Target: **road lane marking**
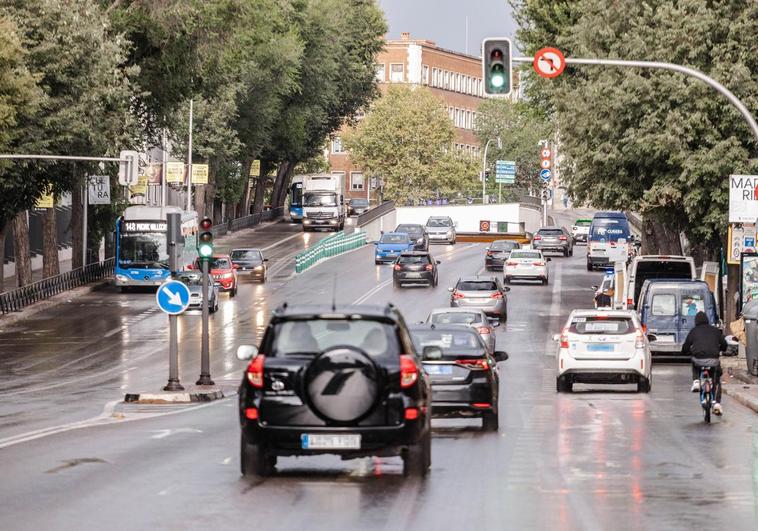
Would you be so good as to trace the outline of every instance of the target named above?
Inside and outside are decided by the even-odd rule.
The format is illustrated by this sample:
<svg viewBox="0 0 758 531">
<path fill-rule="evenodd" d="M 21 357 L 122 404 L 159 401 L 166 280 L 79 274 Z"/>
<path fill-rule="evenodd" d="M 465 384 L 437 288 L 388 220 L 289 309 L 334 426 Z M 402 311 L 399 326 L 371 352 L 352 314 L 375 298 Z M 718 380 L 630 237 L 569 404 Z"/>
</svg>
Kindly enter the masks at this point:
<svg viewBox="0 0 758 531">
<path fill-rule="evenodd" d="M 197 429 L 193 428 L 179 428 L 175 429 L 168 429 L 154 430 L 155 435 L 151 436 L 151 439 L 163 439 L 179 433 L 202 433 L 202 430 Z"/>
<path fill-rule="evenodd" d="M 261 248 L 261 251 L 267 251 L 276 247 L 288 241 L 298 237 L 302 237 L 304 233 L 300 232 L 287 237 L 277 242 L 266 247 Z"/>
</svg>

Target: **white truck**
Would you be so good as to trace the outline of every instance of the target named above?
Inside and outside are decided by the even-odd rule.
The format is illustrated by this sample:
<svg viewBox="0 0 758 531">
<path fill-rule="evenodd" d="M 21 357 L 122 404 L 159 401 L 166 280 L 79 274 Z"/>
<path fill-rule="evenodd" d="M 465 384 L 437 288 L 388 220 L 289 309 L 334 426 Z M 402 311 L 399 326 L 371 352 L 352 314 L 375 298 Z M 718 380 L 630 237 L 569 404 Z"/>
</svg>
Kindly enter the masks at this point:
<svg viewBox="0 0 758 531">
<path fill-rule="evenodd" d="M 346 213 L 343 190 L 343 179 L 341 174 L 327 174 L 323 175 L 307 175 L 303 177 L 303 228 L 305 232 L 320 228 L 327 228 L 336 231 L 343 230 L 345 221 Z"/>
</svg>

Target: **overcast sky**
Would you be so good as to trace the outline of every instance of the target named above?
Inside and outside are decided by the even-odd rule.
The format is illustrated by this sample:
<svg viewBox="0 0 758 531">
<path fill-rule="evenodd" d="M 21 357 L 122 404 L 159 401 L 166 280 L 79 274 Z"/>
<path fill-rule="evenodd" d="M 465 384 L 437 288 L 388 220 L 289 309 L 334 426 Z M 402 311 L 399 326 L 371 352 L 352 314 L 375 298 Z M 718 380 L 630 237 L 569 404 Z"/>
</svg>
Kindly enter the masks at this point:
<svg viewBox="0 0 758 531">
<path fill-rule="evenodd" d="M 511 6 L 507 0 L 377 0 L 384 11 L 389 27 L 388 38 L 399 38 L 401 33 L 406 31 L 411 33 L 412 38 L 433 40 L 441 47 L 461 52 L 466 52 L 466 17 L 468 17 L 468 54 L 479 56 L 482 39 L 486 37 L 506 36 L 511 38 L 515 45 L 516 24 L 513 19 Z"/>
</svg>

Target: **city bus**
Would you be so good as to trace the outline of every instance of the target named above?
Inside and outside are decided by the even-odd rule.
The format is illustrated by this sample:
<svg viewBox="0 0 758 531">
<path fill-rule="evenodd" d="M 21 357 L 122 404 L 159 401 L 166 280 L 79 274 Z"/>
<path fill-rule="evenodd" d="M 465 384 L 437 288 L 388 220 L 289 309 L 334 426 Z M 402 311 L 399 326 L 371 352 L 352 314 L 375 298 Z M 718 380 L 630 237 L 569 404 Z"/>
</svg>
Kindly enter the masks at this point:
<svg viewBox="0 0 758 531">
<path fill-rule="evenodd" d="M 196 212 L 183 210 L 179 207 L 129 206 L 116 223 L 116 238 L 115 285 L 126 291 L 134 287 L 158 286 L 167 280 L 170 275 L 168 260 L 167 235 L 167 213 L 181 213 L 181 229 L 185 239 L 183 249 L 179 257 L 178 269 L 180 270 L 193 263 L 197 256 L 196 245 L 196 237 L 198 230 L 198 217 Z"/>
<path fill-rule="evenodd" d="M 303 217 L 303 180 L 302 176 L 294 176 L 289 189 L 289 213 L 291 221 L 295 222 L 298 221 L 302 221 Z"/>
</svg>

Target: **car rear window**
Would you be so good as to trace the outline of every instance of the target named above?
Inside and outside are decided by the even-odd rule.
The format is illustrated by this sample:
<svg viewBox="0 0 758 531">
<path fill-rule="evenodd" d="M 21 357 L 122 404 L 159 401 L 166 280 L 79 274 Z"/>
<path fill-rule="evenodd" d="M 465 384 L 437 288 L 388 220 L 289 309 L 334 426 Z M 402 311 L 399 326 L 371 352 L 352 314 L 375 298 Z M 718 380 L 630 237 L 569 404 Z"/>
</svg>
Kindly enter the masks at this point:
<svg viewBox="0 0 758 531">
<path fill-rule="evenodd" d="M 652 297 L 651 314 L 657 316 L 676 316 L 676 295 L 672 294 L 656 294 Z"/>
<path fill-rule="evenodd" d="M 406 235 L 390 234 L 386 234 L 381 236 L 380 243 L 395 244 L 401 244 L 408 243 L 408 238 Z"/>
<path fill-rule="evenodd" d="M 398 263 L 402 264 L 411 265 L 429 264 L 430 262 L 429 257 L 425 255 L 417 256 L 410 255 L 412 256 L 402 256 L 398 259 Z"/>
<path fill-rule="evenodd" d="M 559 236 L 563 235 L 563 232 L 559 229 L 542 229 L 538 231 L 538 234 L 542 236 Z"/>
<path fill-rule="evenodd" d="M 434 324 L 469 324 L 482 322 L 481 314 L 474 312 L 469 313 L 459 312 L 452 312 L 448 313 L 440 313 L 432 314 L 431 317 L 430 322 Z"/>
<path fill-rule="evenodd" d="M 481 281 L 460 281 L 458 284 L 457 289 L 461 291 L 493 291 L 497 290 L 497 286 L 496 282 L 492 281 L 487 281 L 483 280 Z"/>
<path fill-rule="evenodd" d="M 410 234 L 419 234 L 423 232 L 423 228 L 421 226 L 407 225 L 400 225 L 396 228 L 395 232 L 400 232 Z"/>
<path fill-rule="evenodd" d="M 583 227 L 591 225 L 592 220 L 586 220 L 578 219 L 580 220 L 576 220 L 575 225 Z"/>
<path fill-rule="evenodd" d="M 635 328 L 632 319 L 628 317 L 595 316 L 585 316 L 581 317 L 575 317 L 572 321 L 568 332 L 579 334 L 597 334 L 620 335 L 628 334 L 633 332 Z"/>
<path fill-rule="evenodd" d="M 497 251 L 508 251 L 519 248 L 520 244 L 516 242 L 509 241 L 507 242 L 495 242 L 490 246 L 490 250 Z"/>
<path fill-rule="evenodd" d="M 354 345 L 373 356 L 398 355 L 400 351 L 397 336 L 392 325 L 378 321 L 366 320 L 352 320 L 322 319 L 324 320 L 294 321 L 287 321 L 277 324 L 275 338 L 272 348 L 272 355 L 277 357 L 288 356 L 314 356 L 329 348 L 340 345 Z"/>
<path fill-rule="evenodd" d="M 413 341 L 419 353 L 423 352 L 423 348 L 429 346 L 435 346 L 440 348 L 443 353 L 443 360 L 455 360 L 462 356 L 469 357 L 483 357 L 486 353 L 486 348 L 479 337 L 478 333 L 462 327 L 460 331 L 438 330 L 420 330 L 412 331 L 412 335 Z"/>
<path fill-rule="evenodd" d="M 521 251 L 514 251 L 510 253 L 510 258 L 533 259 L 541 259 L 542 257 L 539 252 Z"/>
<path fill-rule="evenodd" d="M 452 226 L 452 222 L 446 218 L 430 218 L 427 222 L 427 227 L 448 227 Z"/>
<path fill-rule="evenodd" d="M 353 206 L 364 207 L 369 205 L 368 201 L 364 199 L 353 199 L 350 204 Z"/>
</svg>

